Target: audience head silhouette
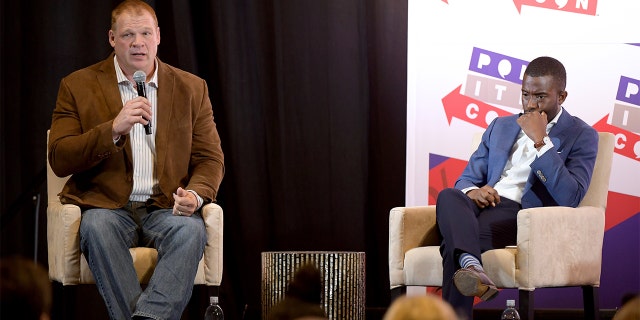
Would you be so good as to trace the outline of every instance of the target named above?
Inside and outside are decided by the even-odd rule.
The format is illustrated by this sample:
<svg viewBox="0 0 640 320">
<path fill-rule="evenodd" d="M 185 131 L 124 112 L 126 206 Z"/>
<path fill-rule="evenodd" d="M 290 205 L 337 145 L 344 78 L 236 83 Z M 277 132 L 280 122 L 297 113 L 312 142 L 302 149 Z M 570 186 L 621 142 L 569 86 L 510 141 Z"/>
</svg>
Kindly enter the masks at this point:
<svg viewBox="0 0 640 320">
<path fill-rule="evenodd" d="M 437 296 L 429 294 L 425 296 L 413 296 L 409 297 L 405 296 L 397 298 L 391 305 L 385 314 L 383 320 L 456 320 L 458 319 L 453 309 L 448 303 Z"/>
<path fill-rule="evenodd" d="M 320 304 L 323 291 L 322 278 L 319 269 L 313 264 L 307 264 L 299 267 L 294 274 L 293 279 L 289 282 L 287 290 L 285 294 L 285 298 L 278 303 L 270 310 L 268 318 L 270 320 L 316 319 L 326 319 L 326 315 Z"/>
<path fill-rule="evenodd" d="M 640 319 L 640 293 L 635 295 L 627 296 L 623 301 L 623 303 L 621 307 L 614 316 L 612 320 L 635 320 Z"/>
<path fill-rule="evenodd" d="M 41 266 L 33 261 L 18 257 L 0 258 L 0 319 L 50 320 L 50 315 L 52 303 L 52 290 L 47 271 Z"/>
<path fill-rule="evenodd" d="M 308 264 L 300 267 L 296 272 L 293 279 L 289 284 L 286 295 L 294 297 L 307 302 L 319 304 L 321 300 L 322 292 L 322 283 L 320 271 L 312 264 Z"/>
</svg>

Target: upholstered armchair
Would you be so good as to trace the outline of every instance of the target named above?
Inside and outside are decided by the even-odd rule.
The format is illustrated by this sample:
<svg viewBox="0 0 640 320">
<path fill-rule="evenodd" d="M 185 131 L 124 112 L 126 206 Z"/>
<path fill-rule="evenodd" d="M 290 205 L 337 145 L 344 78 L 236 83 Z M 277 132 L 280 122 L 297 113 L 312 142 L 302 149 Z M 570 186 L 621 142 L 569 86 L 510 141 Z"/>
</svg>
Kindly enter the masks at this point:
<svg viewBox="0 0 640 320">
<path fill-rule="evenodd" d="M 517 221 L 518 229 L 516 246 L 486 251 L 482 255 L 483 265 L 486 272 L 499 288 L 517 288 L 519 292 L 519 310 L 522 319 L 533 319 L 533 293 L 536 288 L 582 286 L 585 315 L 587 319 L 599 319 L 598 289 L 600 281 L 606 205 L 615 137 L 610 133 L 599 133 L 598 153 L 591 183 L 584 199 L 577 208 L 563 207 L 545 207 L 519 210 Z M 418 207 L 399 207 L 391 209 L 389 220 L 389 274 L 392 297 L 406 293 L 407 287 L 442 287 L 443 270 L 436 225 L 435 206 Z"/>
<path fill-rule="evenodd" d="M 57 195 L 62 189 L 68 177 L 62 178 L 56 176 L 53 172 L 47 159 L 47 189 L 48 195 L 47 218 L 47 230 L 49 273 L 51 279 L 65 286 L 83 284 L 94 284 L 95 282 L 86 260 L 80 250 L 79 241 L 80 241 L 79 232 L 81 213 L 79 206 L 61 203 Z M 202 209 L 202 214 L 205 224 L 207 236 L 207 240 L 203 257 L 200 262 L 195 280 L 195 285 L 205 285 L 217 290 L 221 284 L 223 267 L 223 210 L 219 205 L 213 203 L 205 205 Z M 147 284 L 154 270 L 157 259 L 157 252 L 154 248 L 137 247 L 129 249 L 141 284 Z"/>
</svg>

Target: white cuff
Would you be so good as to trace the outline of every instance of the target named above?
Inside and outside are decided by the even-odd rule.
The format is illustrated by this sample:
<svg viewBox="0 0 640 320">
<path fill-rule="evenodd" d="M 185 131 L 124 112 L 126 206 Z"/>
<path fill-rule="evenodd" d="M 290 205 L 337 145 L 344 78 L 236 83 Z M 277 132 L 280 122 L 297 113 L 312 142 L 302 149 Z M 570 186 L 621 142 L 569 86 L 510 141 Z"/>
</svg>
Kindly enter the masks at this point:
<svg viewBox="0 0 640 320">
<path fill-rule="evenodd" d="M 549 139 L 548 143 L 547 143 L 544 145 L 538 150 L 536 152 L 537 157 L 540 157 L 554 146 L 550 139 Z"/>
<path fill-rule="evenodd" d="M 475 189 L 479 189 L 479 187 L 475 186 L 471 186 L 473 187 L 468 187 L 461 190 L 464 194 L 466 194 L 470 191 Z"/>
<path fill-rule="evenodd" d="M 193 190 L 188 190 L 186 191 L 190 192 L 196 197 L 197 201 L 197 206 L 196 210 L 199 210 L 203 204 L 203 199 Z"/>
</svg>

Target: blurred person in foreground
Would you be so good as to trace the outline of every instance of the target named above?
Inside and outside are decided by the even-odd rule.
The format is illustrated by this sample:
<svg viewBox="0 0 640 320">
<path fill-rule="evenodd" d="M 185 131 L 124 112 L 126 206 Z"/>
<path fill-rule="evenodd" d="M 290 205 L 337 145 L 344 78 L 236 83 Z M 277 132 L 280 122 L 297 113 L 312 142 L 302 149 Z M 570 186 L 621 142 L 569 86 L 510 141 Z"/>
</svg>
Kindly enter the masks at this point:
<svg viewBox="0 0 640 320">
<path fill-rule="evenodd" d="M 631 295 L 623 299 L 621 307 L 617 311 L 612 320 L 636 320 L 640 319 L 640 294 L 634 294 L 636 295 Z"/>
<path fill-rule="evenodd" d="M 115 51 L 104 60 L 62 78 L 52 119 L 48 157 L 53 171 L 59 176 L 72 175 L 59 195 L 62 204 L 75 204 L 81 207 L 80 245 L 105 303 L 111 319 L 179 319 L 191 296 L 198 264 L 203 255 L 206 239 L 205 226 L 199 211 L 203 205 L 214 201 L 224 173 L 223 154 L 206 83 L 203 79 L 162 62 L 156 55 L 160 39 L 160 30 L 155 12 L 147 3 L 137 0 L 128 0 L 119 4 L 112 12 L 108 41 Z M 146 246 L 158 249 L 158 261 L 148 286 L 142 291 L 128 249 L 135 246 Z M 146 76 L 144 83 L 134 80 L 134 74 L 141 70 Z M 139 96 L 137 82 L 144 86 L 147 94 Z M 152 125 L 147 133 L 144 125 Z"/>
<path fill-rule="evenodd" d="M 530 62 L 524 72 L 521 89 L 523 113 L 494 119 L 484 133 L 477 149 L 471 156 L 469 162 L 453 188 L 445 189 L 439 193 L 436 205 L 436 220 L 441 237 L 440 251 L 443 258 L 443 298 L 451 304 L 460 316 L 472 319 L 473 300 L 475 296 L 485 301 L 494 298 L 498 293 L 496 286 L 485 273 L 482 265 L 481 254 L 488 250 L 516 244 L 518 211 L 523 208 L 550 206 L 576 207 L 585 195 L 590 183 L 597 153 L 598 134 L 592 127 L 570 113 L 562 107 L 568 94 L 566 90 L 566 70 L 561 62 L 551 57 L 539 57 Z"/>
<path fill-rule="evenodd" d="M 441 297 L 432 294 L 428 294 L 425 296 L 406 296 L 400 297 L 393 301 L 393 302 L 385 314 L 382 320 L 457 320 L 456 314 L 451 306 L 447 302 L 442 300 Z"/>
<path fill-rule="evenodd" d="M 306 264 L 299 267 L 296 271 L 293 278 L 288 285 L 284 298 L 272 307 L 268 315 L 268 320 L 285 320 L 318 319 L 326 319 L 326 314 L 324 310 L 321 306 L 321 300 L 323 292 L 322 278 L 319 269 L 313 264 Z"/>
<path fill-rule="evenodd" d="M 30 260 L 19 257 L 5 257 L 0 260 L 0 319 L 44 320 L 50 320 L 52 304 L 52 289 L 47 270 L 42 266 Z"/>
</svg>

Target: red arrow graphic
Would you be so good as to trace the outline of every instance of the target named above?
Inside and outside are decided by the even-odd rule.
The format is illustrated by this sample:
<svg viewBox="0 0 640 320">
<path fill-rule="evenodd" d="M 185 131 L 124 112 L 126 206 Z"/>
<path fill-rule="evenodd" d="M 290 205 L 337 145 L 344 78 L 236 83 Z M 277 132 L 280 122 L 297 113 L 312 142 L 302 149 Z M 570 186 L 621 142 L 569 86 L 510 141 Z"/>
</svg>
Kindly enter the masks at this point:
<svg viewBox="0 0 640 320">
<path fill-rule="evenodd" d="M 539 0 L 514 0 L 514 3 L 519 13 L 521 13 L 521 9 L 524 5 L 555 10 L 574 13 L 582 14 L 591 15 L 595 16 L 597 7 L 597 0 L 588 0 L 584 1 L 578 0 L 547 0 L 542 2 L 541 4 Z"/>
<path fill-rule="evenodd" d="M 592 126 L 593 128 L 600 132 L 612 132 L 615 136 L 615 152 L 621 155 L 628 157 L 637 161 L 640 161 L 640 136 L 634 133 L 609 124 L 607 122 L 608 114 Z"/>
<path fill-rule="evenodd" d="M 640 197 L 609 191 L 607 201 L 607 205 L 605 217 L 606 217 L 605 224 L 605 232 L 634 215 L 640 213 Z"/>
<path fill-rule="evenodd" d="M 467 96 L 460 94 L 461 85 L 445 96 L 442 101 L 449 125 L 454 117 L 486 129 L 491 121 L 496 117 L 511 115 L 511 113 Z"/>
</svg>

